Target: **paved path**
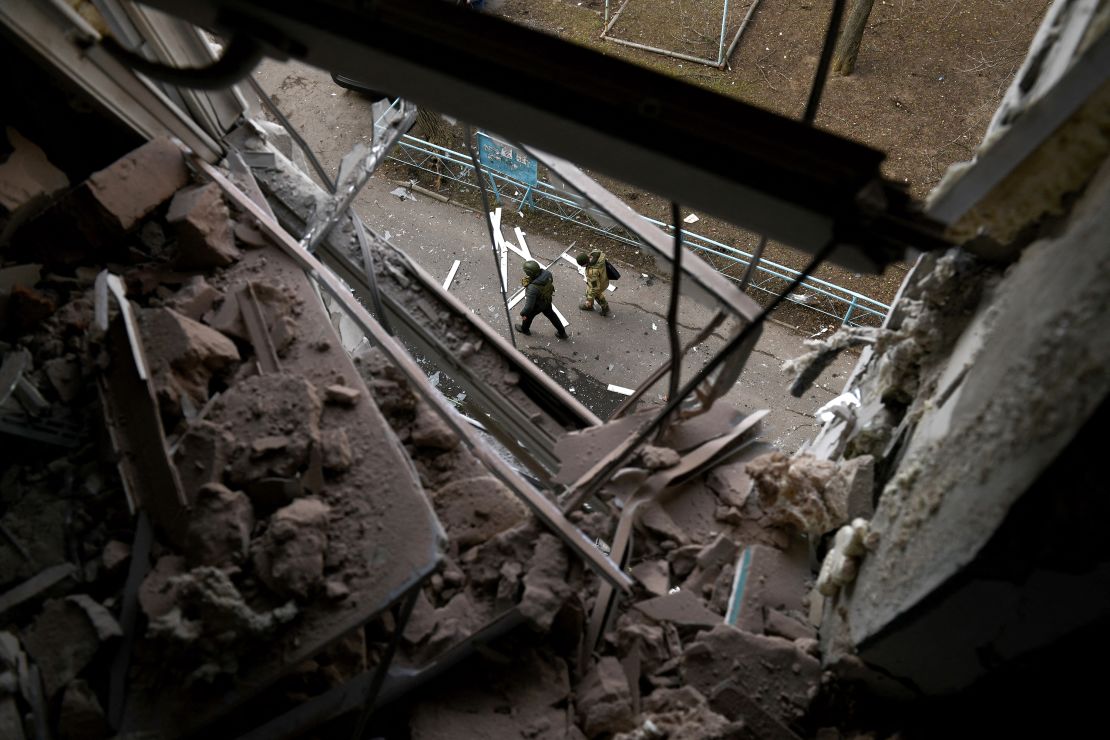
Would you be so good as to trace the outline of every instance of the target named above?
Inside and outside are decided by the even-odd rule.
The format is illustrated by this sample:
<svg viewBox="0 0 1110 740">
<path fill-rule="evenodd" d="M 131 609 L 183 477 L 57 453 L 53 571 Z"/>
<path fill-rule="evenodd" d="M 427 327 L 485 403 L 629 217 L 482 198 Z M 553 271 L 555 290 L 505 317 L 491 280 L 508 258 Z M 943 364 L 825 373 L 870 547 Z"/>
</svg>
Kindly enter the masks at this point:
<svg viewBox="0 0 1110 740">
<path fill-rule="evenodd" d="M 604 419 L 624 398 L 606 388 L 610 384 L 634 388 L 670 357 L 666 318 L 670 287 L 669 280 L 617 263 L 623 274 L 616 291 L 609 294 L 613 313 L 607 318 L 577 310 L 585 284 L 576 270 L 562 259 L 552 269 L 556 284 L 555 303 L 569 322 L 570 341 L 556 341 L 552 325 L 541 315 L 532 325 L 532 336 L 515 336 L 520 350 Z M 418 194 L 404 201 L 391 193 L 398 185 L 381 176 L 372 178 L 355 204 L 367 224 L 384 233 L 433 275 L 445 279 L 455 259 L 461 261 L 450 291 L 506 337 L 509 332 L 486 224 L 480 214 Z M 818 429 L 812 412 L 838 394 L 855 358 L 841 356 L 802 399 L 788 395 L 789 378 L 778 369 L 784 360 L 804 352 L 802 335 L 768 322 L 747 366 L 727 400 L 743 410 L 771 409 L 764 423 L 764 438 L 787 451 L 793 451 Z M 330 172 L 335 171 L 341 158 L 355 141 L 368 141 L 372 122 L 368 100 L 336 86 L 327 74 L 299 65 L 267 62 L 254 74 L 265 89 L 271 93 Z M 533 256 L 546 265 L 570 247 L 553 234 L 529 233 L 528 215 L 504 214 L 503 235 L 516 244 L 513 226 L 520 226 Z M 682 303 L 679 318 L 681 342 L 690 341 L 714 312 L 686 298 Z M 729 327 L 724 325 L 684 361 L 683 378 L 690 378 L 724 342 Z M 522 259 L 509 255 L 509 293 L 519 287 Z M 645 395 L 645 402 L 662 406 L 666 387 L 665 379 Z M 589 245 L 575 243 L 572 254 Z M 519 321 L 518 310 L 512 311 L 513 324 Z M 593 245 L 605 249 L 603 238 Z"/>
</svg>

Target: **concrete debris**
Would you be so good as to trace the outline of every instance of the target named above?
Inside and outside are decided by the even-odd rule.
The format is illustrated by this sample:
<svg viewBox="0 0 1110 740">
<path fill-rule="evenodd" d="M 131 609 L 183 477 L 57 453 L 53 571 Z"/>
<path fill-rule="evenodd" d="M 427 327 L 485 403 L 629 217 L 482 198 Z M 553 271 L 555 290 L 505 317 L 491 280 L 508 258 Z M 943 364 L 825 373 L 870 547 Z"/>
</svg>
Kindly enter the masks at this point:
<svg viewBox="0 0 1110 740">
<path fill-rule="evenodd" d="M 173 458 L 185 495 L 190 502 L 195 501 L 200 489 L 207 484 L 220 482 L 229 459 L 230 452 L 235 446 L 235 436 L 221 426 L 210 421 L 202 420 L 191 423 L 179 442 Z"/>
<path fill-rule="evenodd" d="M 129 561 L 131 553 L 130 545 L 118 540 L 110 540 L 104 547 L 101 554 L 101 562 L 107 574 L 113 574 L 119 571 Z"/>
<path fill-rule="evenodd" d="M 361 391 L 342 385 L 329 385 L 325 390 L 325 399 L 327 403 L 343 406 L 354 406 L 358 401 L 361 395 Z"/>
<path fill-rule="evenodd" d="M 515 496 L 498 480 L 489 476 L 456 481 L 432 492 L 432 498 L 437 514 L 451 538 L 463 548 L 479 544 L 506 530 L 515 526 L 525 518 L 527 511 Z"/>
<path fill-rule="evenodd" d="M 817 693 L 820 679 L 820 663 L 811 656 L 800 651 L 794 643 L 780 638 L 756 635 L 722 624 L 707 632 L 701 633 L 696 641 L 686 647 L 683 657 L 683 672 L 688 685 L 709 696 L 723 681 L 731 682 L 767 712 L 783 722 L 790 722 L 803 717 Z"/>
<path fill-rule="evenodd" d="M 177 225 L 177 267 L 189 269 L 201 269 L 227 266 L 241 258 L 241 253 L 235 245 L 228 208 L 217 185 L 212 183 L 178 191 L 171 202 L 166 221 Z"/>
<path fill-rule="evenodd" d="M 193 509 L 186 535 L 186 550 L 190 564 L 215 566 L 234 565 L 242 563 L 247 554 L 254 518 L 250 501 L 245 494 L 239 491 L 233 491 L 218 483 L 208 483 L 200 488 Z"/>
<path fill-rule="evenodd" d="M 680 544 L 686 544 L 689 539 L 687 532 L 677 524 L 666 510 L 656 502 L 652 501 L 641 506 L 639 523 L 646 529 L 663 540 L 668 540 Z"/>
<path fill-rule="evenodd" d="M 669 571 L 667 562 L 663 560 L 654 560 L 641 563 L 630 570 L 631 575 L 644 586 L 648 592 L 657 596 L 662 596 L 668 593 L 670 586 Z"/>
<path fill-rule="evenodd" d="M 43 370 L 54 391 L 62 402 L 69 403 L 76 399 L 82 387 L 81 369 L 75 356 L 68 355 L 64 357 L 53 358 L 43 363 Z"/>
<path fill-rule="evenodd" d="M 203 316 L 211 310 L 218 300 L 222 299 L 223 295 L 209 284 L 203 277 L 198 275 L 192 278 L 165 302 L 166 307 L 170 308 L 191 320 L 200 321 Z"/>
<path fill-rule="evenodd" d="M 860 560 L 868 549 L 873 549 L 877 544 L 877 534 L 870 531 L 869 523 L 863 519 L 855 519 L 852 523 L 841 528 L 836 534 L 833 547 L 828 553 L 822 564 L 817 581 L 817 589 L 823 596 L 833 596 L 842 587 L 854 581 L 858 571 Z"/>
<path fill-rule="evenodd" d="M 673 449 L 665 447 L 645 446 L 640 452 L 640 459 L 645 468 L 649 470 L 659 470 L 673 467 L 679 464 L 681 460 L 680 454 Z"/>
<path fill-rule="evenodd" d="M 353 455 L 351 445 L 345 429 L 341 427 L 339 428 L 323 430 L 321 434 L 321 441 L 323 453 L 323 469 L 331 474 L 336 475 L 343 473 L 353 465 Z"/>
<path fill-rule="evenodd" d="M 670 622 L 683 627 L 712 627 L 722 622 L 722 615 L 711 612 L 698 597 L 687 590 L 682 589 L 677 592 L 636 603 L 634 608 L 657 622 Z"/>
<path fill-rule="evenodd" d="M 86 594 L 76 594 L 66 597 L 67 601 L 76 605 L 85 612 L 86 617 L 95 629 L 98 639 L 103 641 L 122 636 L 122 631 L 119 624 L 107 609 Z"/>
<path fill-rule="evenodd" d="M 875 485 L 874 458 L 868 454 L 840 461 L 836 472 L 830 479 L 826 488 L 825 497 L 837 520 L 849 521 L 859 518 L 870 519 L 874 512 L 874 493 Z"/>
<path fill-rule="evenodd" d="M 105 714 L 97 697 L 86 681 L 79 679 L 73 681 L 65 688 L 60 709 L 58 725 L 59 736 L 64 740 L 102 740 L 112 735 Z"/>
<path fill-rule="evenodd" d="M 39 328 L 44 321 L 53 315 L 57 308 L 56 300 L 45 292 L 26 286 L 17 284 L 11 288 L 6 297 L 6 305 L 4 309 L 6 316 L 5 334 L 10 337 L 20 337 Z"/>
<path fill-rule="evenodd" d="M 829 481 L 837 471 L 837 464 L 805 454 L 790 458 L 780 452 L 773 452 L 758 457 L 747 464 L 746 471 L 753 480 L 756 496 L 748 501 L 748 507 L 756 507 L 759 515 L 768 525 L 793 528 L 800 532 L 819 535 L 839 525 L 843 520 L 836 517 L 841 513 L 846 514 L 846 501 L 841 512 L 835 511 L 824 496 Z"/>
<path fill-rule="evenodd" d="M 173 578 L 172 585 L 176 592 L 176 605 L 168 612 L 151 620 L 147 632 L 149 637 L 164 644 L 166 648 L 165 659 L 195 668 L 188 676 L 188 683 L 199 681 L 210 682 L 222 675 L 236 673 L 239 658 L 256 648 L 256 641 L 270 636 L 277 627 L 294 619 L 299 611 L 292 601 L 272 610 L 259 612 L 249 606 L 227 573 L 217 568 L 204 566 Z"/>
<path fill-rule="evenodd" d="M 610 655 L 599 660 L 592 671 L 587 674 L 576 689 L 576 708 L 582 719 L 581 726 L 588 738 L 592 738 L 632 730 L 634 726 L 631 694 L 624 671 L 619 661 Z"/>
<path fill-rule="evenodd" d="M 536 629 L 546 632 L 551 626 L 564 601 L 570 596 L 572 589 L 567 580 L 567 573 L 570 563 L 566 549 L 556 537 L 545 532 L 538 537 L 523 580 L 524 590 L 519 607 L 522 614 Z"/>
<path fill-rule="evenodd" d="M 6 156 L 0 164 L 0 206 L 11 214 L 25 206 L 32 206 L 35 202 L 69 186 L 69 181 L 65 174 L 50 162 L 45 152 L 33 142 L 27 139 L 11 126 L 7 126 L 4 131 Z"/>
<path fill-rule="evenodd" d="M 154 210 L 187 184 L 189 177 L 181 150 L 167 138 L 160 138 L 151 141 L 126 155 L 107 168 L 91 175 L 87 182 L 88 190 L 105 213 L 121 231 L 129 231 Z"/>
<path fill-rule="evenodd" d="M 33 577 L 23 582 L 0 595 L 0 618 L 6 618 L 8 613 L 48 593 L 57 585 L 76 575 L 77 569 L 71 562 L 49 567 Z"/>
<path fill-rule="evenodd" d="M 23 645 L 40 670 L 47 697 L 52 697 L 79 674 L 93 659 L 101 645 L 101 638 L 86 609 L 73 601 L 61 599 L 52 599 L 47 601 L 41 613 L 21 636 Z"/>
<path fill-rule="evenodd" d="M 743 722 L 731 723 L 728 719 L 712 710 L 704 696 L 688 685 L 673 689 L 663 688 L 655 691 L 644 701 L 640 724 L 634 731 L 616 734 L 612 740 L 659 740 L 664 737 L 670 740 L 725 740 L 742 738 Z"/>
<path fill-rule="evenodd" d="M 277 511 L 269 520 L 266 531 L 253 553 L 256 571 L 264 583 L 279 595 L 295 597 L 303 601 L 308 600 L 322 582 L 327 541 L 328 518 L 331 508 L 319 500 L 312 498 L 301 498 Z"/>
<path fill-rule="evenodd" d="M 141 608 L 148 618 L 152 619 L 165 615 L 173 609 L 177 602 L 178 587 L 175 578 L 187 572 L 185 558 L 177 555 L 164 555 L 158 559 L 141 584 L 138 597 Z"/>
<path fill-rule="evenodd" d="M 411 442 L 418 447 L 424 447 L 441 450 L 452 450 L 460 443 L 457 435 L 437 413 L 428 404 L 420 402 L 416 406 L 416 414 L 411 431 Z"/>
<path fill-rule="evenodd" d="M 748 546 L 741 554 L 737 562 L 725 621 L 751 633 L 760 634 L 766 630 L 768 613 L 774 611 L 804 619 L 804 597 L 810 574 L 808 548 L 804 541 L 798 540 L 789 551 L 760 545 Z"/>
<path fill-rule="evenodd" d="M 164 413 L 172 418 L 182 415 L 182 405 L 187 402 L 198 409 L 209 399 L 209 385 L 212 379 L 228 370 L 240 361 L 239 352 L 233 343 L 221 334 L 168 308 L 139 309 L 138 317 L 158 399 Z"/>
<path fill-rule="evenodd" d="M 320 420 L 322 405 L 313 385 L 300 375 L 277 373 L 250 377 L 237 383 L 217 400 L 209 415 L 210 420 L 235 432 L 234 448 L 229 452 L 229 462 L 226 476 L 230 484 L 240 488 L 264 478 L 295 478 L 308 468 L 311 449 L 320 445 Z M 257 439 L 285 437 L 285 443 L 278 454 L 255 454 L 254 444 Z"/>
</svg>

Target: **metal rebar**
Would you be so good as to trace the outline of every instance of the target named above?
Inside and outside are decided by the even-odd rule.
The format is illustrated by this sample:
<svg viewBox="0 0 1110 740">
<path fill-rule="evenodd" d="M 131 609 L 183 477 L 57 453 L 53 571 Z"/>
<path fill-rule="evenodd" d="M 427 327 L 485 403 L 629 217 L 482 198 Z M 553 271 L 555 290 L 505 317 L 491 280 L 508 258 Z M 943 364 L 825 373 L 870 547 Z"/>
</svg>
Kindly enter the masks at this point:
<svg viewBox="0 0 1110 740">
<path fill-rule="evenodd" d="M 672 202 L 671 207 L 674 230 L 674 249 L 670 303 L 667 314 L 669 339 L 671 355 L 668 399 L 677 394 L 679 387 L 682 354 L 678 330 L 678 312 L 680 296 L 681 266 L 683 253 L 681 219 L 681 210 L 678 202 Z M 659 428 L 661 432 L 665 431 L 666 423 Z"/>
<path fill-rule="evenodd" d="M 509 336 L 515 349 L 517 347 L 511 314 L 508 304 L 508 297 L 504 280 L 500 279 L 500 265 L 497 252 L 497 240 L 494 234 L 488 195 L 483 178 L 484 172 L 475 151 L 469 124 L 464 124 L 464 134 L 478 184 L 488 230 L 491 241 L 491 248 L 494 261 L 494 271 L 497 276 L 505 309 Z"/>
<path fill-rule="evenodd" d="M 778 295 L 763 311 L 744 327 L 690 380 L 686 383 L 677 395 L 669 399 L 663 410 L 634 436 L 629 438 L 585 473 L 568 489 L 569 494 L 562 508 L 565 513 L 577 508 L 588 498 L 594 496 L 620 467 L 624 466 L 631 453 L 653 434 L 663 421 L 733 353 L 743 345 L 774 309 L 778 307 L 829 255 L 836 248 L 835 237 L 819 250 L 810 262 L 782 293 Z"/>
<path fill-rule="evenodd" d="M 607 33 L 609 32 L 623 10 L 628 4 L 629 0 L 625 0 L 618 9 L 611 19 L 607 19 L 607 23 L 601 34 L 601 38 L 605 38 Z M 606 13 L 608 13 L 608 0 L 606 0 Z"/>
<path fill-rule="evenodd" d="M 360 217 L 352 212 L 352 219 L 363 260 L 372 302 L 379 322 L 389 335 L 393 336 L 394 332 L 386 314 L 377 280 L 376 273 L 369 241 L 366 236 L 365 229 Z"/>
<path fill-rule="evenodd" d="M 821 54 L 815 74 L 810 93 L 802 119 L 805 124 L 812 124 L 816 117 L 835 46 L 836 38 L 839 27 L 844 5 L 844 0 L 833 0 L 833 4 Z"/>
<path fill-rule="evenodd" d="M 637 43 L 613 37 L 606 36 L 606 40 L 616 43 L 647 51 L 664 55 L 713 67 L 717 67 L 718 63 L 712 60 L 705 59 L 681 53 Z"/>
<path fill-rule="evenodd" d="M 729 4 L 728 0 L 724 0 L 723 6 L 722 21 L 719 39 L 719 47 L 717 65 L 719 67 L 723 65 L 724 40 L 727 27 L 728 8 Z"/>
</svg>

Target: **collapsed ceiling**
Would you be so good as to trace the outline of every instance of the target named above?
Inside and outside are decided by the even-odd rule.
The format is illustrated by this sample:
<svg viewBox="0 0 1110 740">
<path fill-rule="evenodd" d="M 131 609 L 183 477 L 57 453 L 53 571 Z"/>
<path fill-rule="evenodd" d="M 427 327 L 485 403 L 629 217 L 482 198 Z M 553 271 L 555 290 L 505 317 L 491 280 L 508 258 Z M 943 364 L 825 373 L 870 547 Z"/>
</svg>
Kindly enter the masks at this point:
<svg viewBox="0 0 1110 740">
<path fill-rule="evenodd" d="M 714 401 L 713 387 L 740 372 L 762 317 L 755 304 L 658 234 L 644 232 L 675 273 L 739 317 L 728 352 L 681 396 L 704 390 L 701 403 L 600 421 L 340 202 L 346 178 L 329 193 L 280 152 L 267 128 L 241 116 L 245 94 L 231 87 L 210 94 L 137 76 L 98 37 L 146 38 L 152 58 L 190 68 L 211 62 L 212 50 L 189 24 L 130 4 L 114 12 L 15 2 L 4 8 L 6 58 L 29 54 L 51 74 L 27 109 L 6 118 L 0 282 L 0 429 L 5 434 L 0 517 L 0 736 L 27 737 L 351 735 L 370 729 L 391 736 L 788 738 L 870 731 L 960 734 L 952 720 L 971 705 L 992 712 L 1042 691 L 1080 718 L 1084 684 L 1070 679 L 1076 645 L 1088 644 L 1110 615 L 1106 559 L 1096 529 L 1106 513 L 1094 451 L 1110 386 L 1108 333 L 1101 326 L 1110 293 L 1108 3 L 1056 2 L 975 161 L 953 171 L 928 207 L 965 248 L 951 248 L 876 175 L 879 155 L 809 128 L 783 124 L 770 139 L 796 158 L 747 168 L 751 178 L 722 184 L 708 162 L 675 166 L 667 151 L 687 112 L 705 137 L 725 115 L 756 132 L 784 122 L 439 3 L 375 3 L 366 37 L 349 31 L 360 10 L 331 4 L 157 3 L 187 20 L 229 33 L 253 29 L 257 45 L 343 70 L 355 60 L 380 59 L 381 86 L 479 122 L 497 105 L 499 130 L 558 154 L 568 132 L 594 140 L 584 164 L 613 169 L 816 250 L 882 263 L 906 245 L 933 251 L 920 258 L 882 328 L 840 331 L 794 363 L 805 384 L 829 356 L 853 344 L 865 349 L 820 435 L 792 458 L 758 440 L 760 412 L 745 415 Z M 475 33 L 517 44 L 545 44 L 570 67 L 599 63 L 662 109 L 575 122 L 562 104 L 597 92 L 561 88 L 545 101 L 514 99 L 452 71 Z M 432 358 L 478 399 L 491 422 L 479 428 L 451 408 L 411 358 L 413 350 Z M 75 156 L 51 114 L 80 95 L 105 149 Z M 624 206 L 556 156 L 536 155 L 618 220 Z M 340 323 L 348 320 L 370 341 L 348 348 Z M 993 714 L 957 727 L 1021 727 Z M 417 66 L 411 54 L 431 37 L 436 53 Z M 1051 691 L 1029 680 L 1043 670 L 1059 674 Z"/>
</svg>

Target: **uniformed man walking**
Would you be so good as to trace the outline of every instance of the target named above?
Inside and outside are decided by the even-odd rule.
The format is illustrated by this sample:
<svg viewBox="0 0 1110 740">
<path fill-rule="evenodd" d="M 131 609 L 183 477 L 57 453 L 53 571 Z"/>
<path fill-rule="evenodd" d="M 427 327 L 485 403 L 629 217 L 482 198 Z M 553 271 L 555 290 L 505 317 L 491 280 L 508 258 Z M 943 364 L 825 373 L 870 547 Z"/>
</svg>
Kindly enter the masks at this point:
<svg viewBox="0 0 1110 740">
<path fill-rule="evenodd" d="M 557 330 L 558 339 L 564 339 L 568 336 L 552 307 L 552 300 L 554 289 L 553 277 L 550 271 L 542 268 L 535 260 L 528 260 L 522 265 L 525 276 L 520 283 L 526 288 L 525 301 L 521 314 L 523 321 L 514 328 L 526 335 L 530 335 L 530 327 L 533 319 L 541 313 L 549 319 Z"/>
<path fill-rule="evenodd" d="M 576 258 L 577 263 L 585 268 L 586 284 L 585 301 L 578 307 L 583 310 L 593 310 L 593 305 L 595 301 L 601 306 L 601 315 L 606 316 L 611 312 L 605 294 L 609 284 L 609 279 L 606 267 L 606 256 L 601 250 L 593 250 L 589 254 L 579 253 Z"/>
</svg>

